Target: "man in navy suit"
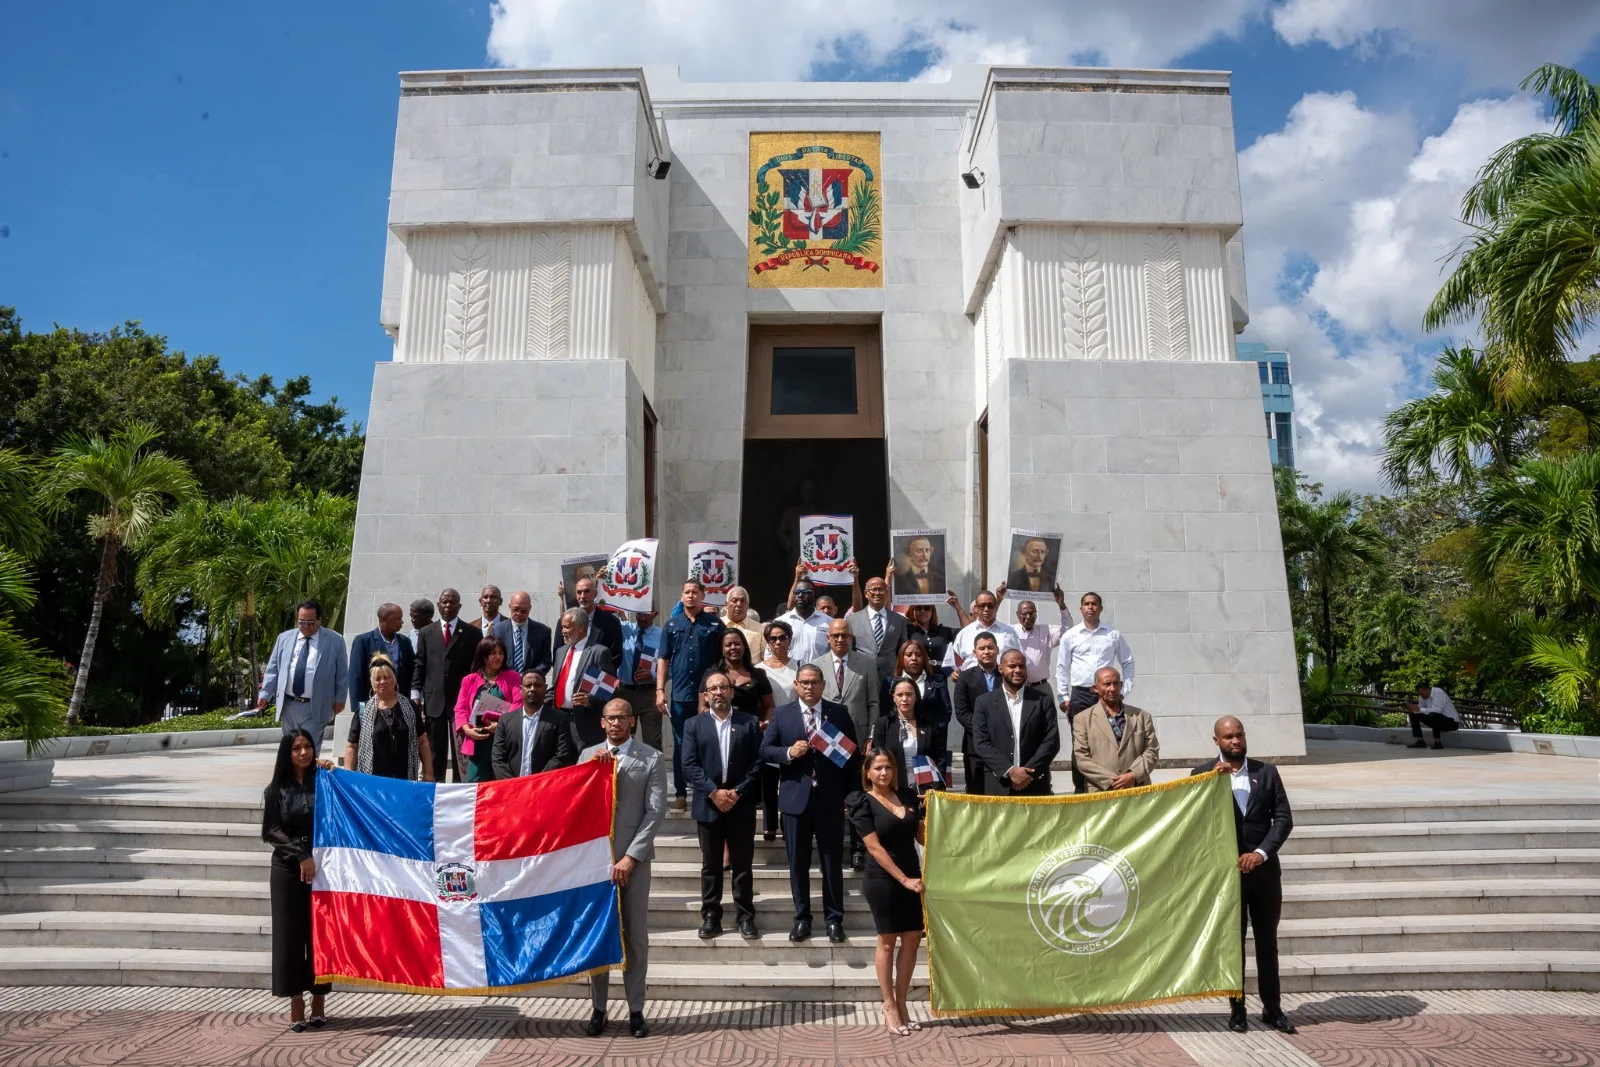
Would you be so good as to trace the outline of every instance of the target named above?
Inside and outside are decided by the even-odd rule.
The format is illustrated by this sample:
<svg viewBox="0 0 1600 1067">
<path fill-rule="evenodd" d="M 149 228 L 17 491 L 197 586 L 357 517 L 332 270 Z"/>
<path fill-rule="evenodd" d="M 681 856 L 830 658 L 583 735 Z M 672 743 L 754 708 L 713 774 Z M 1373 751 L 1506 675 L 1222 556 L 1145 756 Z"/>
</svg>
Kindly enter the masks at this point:
<svg viewBox="0 0 1600 1067">
<path fill-rule="evenodd" d="M 1239 719 L 1228 715 L 1216 721 L 1214 735 L 1220 757 L 1193 768 L 1194 775 L 1216 770 L 1230 778 L 1234 801 L 1234 817 L 1239 853 L 1237 866 L 1241 874 L 1241 953 L 1246 924 L 1254 933 L 1258 984 L 1263 1008 L 1262 1021 L 1279 1032 L 1292 1035 L 1296 1029 L 1281 1009 L 1277 933 L 1283 898 L 1278 852 L 1293 829 L 1292 813 L 1279 773 L 1273 765 L 1247 758 L 1245 731 Z M 1230 998 L 1230 1030 L 1241 1033 L 1248 1031 L 1245 1000 Z"/>
<path fill-rule="evenodd" d="M 531 596 L 525 591 L 517 590 L 509 598 L 509 617 L 496 620 L 489 629 L 487 635 L 500 638 L 506 649 L 506 666 L 522 674 L 532 671 L 542 674 L 548 672 L 553 664 L 552 650 L 553 634 L 549 627 L 531 618 Z"/>
<path fill-rule="evenodd" d="M 682 768 L 689 785 L 702 858 L 700 939 L 710 939 L 722 933 L 723 854 L 726 847 L 732 874 L 732 888 L 740 935 L 747 940 L 759 940 L 753 908 L 753 856 L 761 767 L 761 726 L 751 714 L 732 710 L 733 685 L 726 674 L 714 671 L 705 678 L 707 712 L 690 718 L 684 725 Z"/>
<path fill-rule="evenodd" d="M 812 729 L 829 722 L 856 744 L 855 726 L 846 706 L 822 700 L 824 682 L 821 669 L 812 663 L 799 668 L 795 680 L 797 700 L 774 710 L 761 743 L 761 760 L 779 765 L 779 803 L 788 855 L 795 919 L 789 940 L 802 943 L 810 938 L 812 919 L 809 894 L 812 839 L 814 834 L 822 872 L 822 897 L 829 942 L 843 943 L 843 804 L 860 757 L 852 757 L 842 768 L 813 748 L 809 739 Z"/>
<path fill-rule="evenodd" d="M 384 603 L 377 608 L 377 628 L 359 635 L 353 641 L 349 658 L 349 708 L 358 713 L 362 704 L 370 697 L 371 687 L 368 667 L 372 656 L 381 653 L 386 655 L 393 665 L 396 677 L 410 682 L 414 657 L 413 647 L 409 638 L 400 632 L 403 618 L 401 606 L 393 603 Z"/>
</svg>

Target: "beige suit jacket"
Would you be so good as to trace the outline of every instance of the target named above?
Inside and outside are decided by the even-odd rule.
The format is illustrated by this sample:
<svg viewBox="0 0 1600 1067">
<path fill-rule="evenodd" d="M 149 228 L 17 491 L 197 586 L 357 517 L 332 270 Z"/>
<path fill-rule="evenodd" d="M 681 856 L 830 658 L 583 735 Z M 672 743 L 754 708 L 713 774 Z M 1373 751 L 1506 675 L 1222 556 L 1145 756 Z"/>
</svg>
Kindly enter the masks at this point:
<svg viewBox="0 0 1600 1067">
<path fill-rule="evenodd" d="M 1113 778 L 1122 773 L 1134 773 L 1137 785 L 1148 785 L 1159 758 L 1159 747 L 1151 715 L 1142 709 L 1124 703 L 1123 710 L 1126 721 L 1121 742 L 1117 741 L 1103 704 L 1097 703 L 1079 713 L 1073 721 L 1073 748 L 1078 768 L 1093 791 L 1108 791 Z"/>
</svg>

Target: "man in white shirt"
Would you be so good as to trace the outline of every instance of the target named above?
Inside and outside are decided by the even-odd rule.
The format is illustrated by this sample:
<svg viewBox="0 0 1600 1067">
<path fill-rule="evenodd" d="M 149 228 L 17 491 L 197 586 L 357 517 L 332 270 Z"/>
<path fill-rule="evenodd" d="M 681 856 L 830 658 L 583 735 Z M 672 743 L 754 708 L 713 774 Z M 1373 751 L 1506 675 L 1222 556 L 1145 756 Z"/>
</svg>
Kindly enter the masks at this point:
<svg viewBox="0 0 1600 1067">
<path fill-rule="evenodd" d="M 1432 749 L 1443 749 L 1441 733 L 1458 730 L 1460 726 L 1460 716 L 1447 692 L 1440 687 L 1431 686 L 1427 683 L 1419 683 L 1416 688 L 1417 701 L 1409 706 L 1408 715 L 1414 740 L 1408 747 L 1415 748 L 1427 748 L 1423 735 L 1423 726 L 1432 728 L 1434 739 Z"/>
<path fill-rule="evenodd" d="M 1098 699 L 1093 687 L 1097 671 L 1104 667 L 1115 667 L 1122 679 L 1122 691 L 1125 696 L 1131 692 L 1134 675 L 1134 658 L 1129 645 L 1117 629 L 1101 624 L 1103 601 L 1098 593 L 1088 592 L 1082 595 L 1080 606 L 1082 620 L 1078 625 L 1069 627 L 1062 633 L 1055 669 L 1055 683 L 1058 705 L 1071 719 L 1082 709 L 1093 705 Z"/>
<path fill-rule="evenodd" d="M 692 810 L 701 851 L 701 939 L 711 939 L 722 933 L 724 855 L 727 854 L 740 936 L 747 940 L 759 940 L 753 904 L 753 856 L 762 763 L 760 756 L 762 728 L 752 715 L 732 710 L 733 687 L 728 675 L 714 670 L 705 677 L 706 713 L 694 715 L 684 724 L 682 767 L 692 793 Z"/>
<path fill-rule="evenodd" d="M 825 654 L 828 648 L 827 630 L 832 618 L 817 610 L 817 596 L 814 584 L 808 579 L 801 578 L 795 585 L 793 591 L 793 608 L 777 618 L 790 626 L 793 633 L 790 651 L 790 661 L 800 664 L 812 662 Z"/>
<path fill-rule="evenodd" d="M 314 748 L 319 752 L 326 728 L 343 708 L 349 687 L 347 650 L 342 636 L 321 627 L 321 609 L 318 601 L 309 598 L 296 606 L 296 628 L 280 634 L 266 665 L 256 707 L 262 709 L 270 702 L 276 705 L 284 735 L 303 729 L 311 735 Z"/>
<path fill-rule="evenodd" d="M 998 654 L 1002 655 L 1008 650 L 1021 648 L 1019 634 L 1015 628 L 997 620 L 998 598 L 992 591 L 984 590 L 979 592 L 974 602 L 974 620 L 958 632 L 949 645 L 944 665 L 958 671 L 973 667 L 973 644 L 979 635 L 986 632 L 993 635 L 997 644 Z"/>
<path fill-rule="evenodd" d="M 1062 588 L 1057 584 L 1054 588 L 1054 598 L 1059 612 L 1060 624 L 1038 625 L 1038 607 L 1033 600 L 1022 600 L 1017 609 L 1019 644 L 1027 662 L 1027 685 L 1039 692 L 1055 707 L 1057 703 L 1051 689 L 1051 676 L 1053 672 L 1053 652 L 1059 645 L 1065 630 L 1072 624 Z M 1004 599 L 1006 586 L 1002 584 L 996 591 L 997 598 Z"/>
</svg>

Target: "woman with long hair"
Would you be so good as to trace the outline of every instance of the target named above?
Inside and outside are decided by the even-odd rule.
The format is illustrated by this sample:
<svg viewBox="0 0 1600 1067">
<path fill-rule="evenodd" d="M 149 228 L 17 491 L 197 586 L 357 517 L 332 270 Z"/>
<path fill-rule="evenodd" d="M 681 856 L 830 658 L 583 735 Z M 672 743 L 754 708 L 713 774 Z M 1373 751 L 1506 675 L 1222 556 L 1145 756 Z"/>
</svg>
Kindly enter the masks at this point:
<svg viewBox="0 0 1600 1067">
<path fill-rule="evenodd" d="M 778 619 L 767 623 L 764 632 L 766 655 L 760 665 L 771 686 L 774 706 L 783 706 L 796 700 L 795 677 L 799 664 L 790 655 L 793 639 L 793 629 L 788 623 Z M 779 772 L 776 764 L 764 762 L 761 770 L 763 821 L 763 840 L 775 841 L 779 833 L 780 817 L 778 808 Z"/>
<path fill-rule="evenodd" d="M 371 696 L 356 708 L 348 737 L 343 764 L 345 768 L 379 776 L 415 781 L 420 774 L 423 781 L 433 781 L 432 753 L 426 725 L 418 708 L 399 690 L 394 665 L 387 655 L 380 652 L 371 657 L 368 667 Z"/>
<path fill-rule="evenodd" d="M 938 673 L 947 674 L 943 666 L 947 650 L 956 635 L 956 630 L 939 622 L 937 606 L 932 605 L 914 605 L 907 608 L 908 636 L 921 636 L 929 653 L 931 668 Z M 951 598 L 951 602 L 964 626 L 970 620 L 961 609 L 959 602 Z"/>
<path fill-rule="evenodd" d="M 461 756 L 458 765 L 466 768 L 465 780 L 469 782 L 492 781 L 494 777 L 492 761 L 493 737 L 497 724 L 497 716 L 492 721 L 478 707 L 488 696 L 503 701 L 513 709 L 521 707 L 521 676 L 508 666 L 505 646 L 499 637 L 482 638 L 475 649 L 472 672 L 463 679 L 455 708 L 455 725 Z"/>
<path fill-rule="evenodd" d="M 948 679 L 938 669 L 937 661 L 919 633 L 914 633 L 899 646 L 894 677 L 885 681 L 880 692 L 880 707 L 886 717 L 894 715 L 893 687 L 900 678 L 912 680 L 917 690 L 915 721 L 929 728 L 931 736 L 931 750 L 921 752 L 934 759 L 947 783 L 950 775 L 950 751 L 948 738 L 953 709 Z"/>
<path fill-rule="evenodd" d="M 726 674 L 734 688 L 732 699 L 733 709 L 751 714 L 764 726 L 774 707 L 773 689 L 765 671 L 754 664 L 745 634 L 741 629 L 729 627 L 722 638 L 722 660 L 706 674 L 717 672 Z"/>
<path fill-rule="evenodd" d="M 281 740 L 271 781 L 264 791 L 262 838 L 274 847 L 270 875 L 272 970 L 273 995 L 290 998 L 291 1029 L 298 1033 L 325 1025 L 324 997 L 332 986 L 315 982 L 312 942 L 312 909 L 311 886 L 316 870 L 311 845 L 318 766 L 311 733 L 298 728 Z M 311 993 L 309 1020 L 302 994 Z"/>
<path fill-rule="evenodd" d="M 874 721 L 868 749 L 874 753 L 881 751 L 888 752 L 895 761 L 898 781 L 922 794 L 928 788 L 915 783 L 912 771 L 916 756 L 926 757 L 944 775 L 944 746 L 938 729 L 920 715 L 919 697 L 916 682 L 908 677 L 900 677 L 890 687 L 890 712 Z"/>
<path fill-rule="evenodd" d="M 866 757 L 862 772 L 862 788 L 845 799 L 851 824 L 867 848 L 868 863 L 861 887 L 874 919 L 877 936 L 875 962 L 887 1027 L 892 1033 L 903 1036 L 922 1027 L 908 1018 L 907 997 L 923 929 L 921 895 L 924 889 L 916 846 L 923 838 L 920 804 L 915 790 L 904 788 L 897 776 L 896 764 L 889 751 L 875 750 Z"/>
</svg>

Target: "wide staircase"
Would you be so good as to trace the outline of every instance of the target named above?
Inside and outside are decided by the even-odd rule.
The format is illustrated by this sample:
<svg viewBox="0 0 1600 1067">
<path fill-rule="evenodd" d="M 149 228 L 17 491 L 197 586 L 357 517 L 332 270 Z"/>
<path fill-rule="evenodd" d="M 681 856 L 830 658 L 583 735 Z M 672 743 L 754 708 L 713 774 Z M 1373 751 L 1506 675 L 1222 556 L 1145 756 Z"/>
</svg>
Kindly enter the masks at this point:
<svg viewBox="0 0 1600 1067">
<path fill-rule="evenodd" d="M 1286 898 L 1280 936 L 1284 985 L 1291 991 L 1481 988 L 1600 989 L 1600 802 L 1506 804 L 1463 801 L 1401 809 L 1373 804 L 1298 808 L 1296 830 L 1284 855 Z M 259 808 L 74 796 L 44 792 L 0 798 L 0 984 L 141 984 L 260 987 L 269 979 L 268 852 L 259 839 Z M 746 943 L 733 930 L 731 902 L 724 936 L 708 942 L 697 939 L 699 852 L 691 821 L 673 814 L 659 838 L 651 905 L 653 997 L 732 1000 L 875 999 L 872 926 L 855 875 L 847 873 L 847 944 L 833 947 L 822 935 L 818 877 L 812 876 L 818 935 L 803 945 L 787 942 L 791 914 L 782 842 L 757 842 L 756 903 L 763 939 Z M 583 987 L 571 983 L 541 990 L 545 995 L 580 994 Z"/>
</svg>

